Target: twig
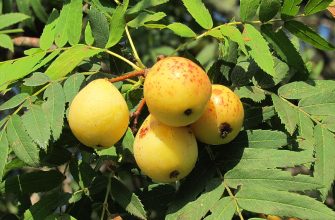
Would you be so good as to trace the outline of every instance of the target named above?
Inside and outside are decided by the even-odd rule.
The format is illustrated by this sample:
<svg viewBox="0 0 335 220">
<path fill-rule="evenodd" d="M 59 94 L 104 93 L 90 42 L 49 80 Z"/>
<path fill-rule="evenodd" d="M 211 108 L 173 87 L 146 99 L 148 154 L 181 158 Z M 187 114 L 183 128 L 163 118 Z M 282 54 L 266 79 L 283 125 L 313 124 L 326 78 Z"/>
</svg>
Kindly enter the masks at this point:
<svg viewBox="0 0 335 220">
<path fill-rule="evenodd" d="M 35 37 L 30 37 L 20 36 L 22 37 L 17 37 L 12 39 L 12 43 L 13 41 L 14 45 L 19 46 L 23 46 L 34 47 L 38 48 L 40 45 L 40 39 Z"/>
<path fill-rule="evenodd" d="M 109 82 L 113 83 L 116 82 L 123 81 L 130 78 L 138 76 L 144 76 L 146 74 L 147 70 L 148 69 L 141 69 L 143 70 L 139 70 L 135 71 L 122 75 L 118 77 L 116 77 L 109 79 Z"/>
<path fill-rule="evenodd" d="M 108 178 L 107 190 L 106 191 L 105 198 L 103 204 L 103 208 L 101 216 L 101 218 L 99 219 L 103 220 L 105 215 L 105 213 L 108 208 L 108 198 L 111 188 L 111 179 L 113 174 L 110 174 Z"/>
<path fill-rule="evenodd" d="M 17 28 L 19 29 L 15 29 L 3 30 L 0 31 L 0 34 L 4 34 L 19 33 L 23 32 L 25 31 L 21 28 Z"/>
<path fill-rule="evenodd" d="M 132 39 L 130 34 L 129 31 L 127 24 L 125 27 L 125 31 L 131 47 L 134 55 L 134 57 L 141 68 L 145 68 L 145 66 L 142 62 L 138 54 Z"/>
<path fill-rule="evenodd" d="M 136 132 L 137 129 L 138 119 L 144 107 L 146 102 L 144 98 L 142 98 L 142 99 L 138 105 L 137 109 L 136 110 L 136 111 L 130 116 L 134 118 L 133 120 L 133 124 L 131 129 L 132 129 L 133 132 Z"/>
</svg>

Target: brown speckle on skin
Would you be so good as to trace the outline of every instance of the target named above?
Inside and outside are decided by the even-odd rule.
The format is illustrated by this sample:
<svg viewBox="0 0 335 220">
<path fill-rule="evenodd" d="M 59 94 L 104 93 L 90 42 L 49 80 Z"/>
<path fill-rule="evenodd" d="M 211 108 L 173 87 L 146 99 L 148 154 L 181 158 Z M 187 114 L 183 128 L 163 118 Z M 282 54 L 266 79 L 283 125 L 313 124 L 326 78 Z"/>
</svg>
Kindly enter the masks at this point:
<svg viewBox="0 0 335 220">
<path fill-rule="evenodd" d="M 228 134 L 232 132 L 233 129 L 232 128 L 229 123 L 223 122 L 225 123 L 221 123 L 219 127 L 220 137 L 224 139 L 225 138 L 226 138 Z"/>
<path fill-rule="evenodd" d="M 179 175 L 180 174 L 178 170 L 176 170 L 172 171 L 169 175 L 169 178 L 172 179 L 173 178 L 177 178 Z"/>
<path fill-rule="evenodd" d="M 192 114 L 192 109 L 186 109 L 184 112 L 184 114 L 188 116 Z"/>
<path fill-rule="evenodd" d="M 149 129 L 149 127 L 145 127 L 143 128 L 139 131 L 140 133 L 139 132 L 139 137 L 142 138 L 146 135 Z"/>
</svg>

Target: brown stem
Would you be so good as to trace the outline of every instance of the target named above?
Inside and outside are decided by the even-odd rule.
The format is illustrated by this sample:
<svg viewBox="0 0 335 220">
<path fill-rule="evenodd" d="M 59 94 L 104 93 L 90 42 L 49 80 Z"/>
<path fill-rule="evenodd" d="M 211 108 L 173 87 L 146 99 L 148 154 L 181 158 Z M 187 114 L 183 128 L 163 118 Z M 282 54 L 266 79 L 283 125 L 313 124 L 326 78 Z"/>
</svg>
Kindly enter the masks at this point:
<svg viewBox="0 0 335 220">
<path fill-rule="evenodd" d="M 133 133 L 135 133 L 137 129 L 138 119 L 141 113 L 141 112 L 143 109 L 146 102 L 144 98 L 142 98 L 142 99 L 138 105 L 137 109 L 136 110 L 136 111 L 130 116 L 134 118 L 132 128 Z"/>
<path fill-rule="evenodd" d="M 134 71 L 123 75 L 118 77 L 116 77 L 109 79 L 109 82 L 113 83 L 116 82 L 122 81 L 130 78 L 143 75 L 144 77 L 147 71 L 147 69 L 141 69 L 143 70 Z"/>
</svg>

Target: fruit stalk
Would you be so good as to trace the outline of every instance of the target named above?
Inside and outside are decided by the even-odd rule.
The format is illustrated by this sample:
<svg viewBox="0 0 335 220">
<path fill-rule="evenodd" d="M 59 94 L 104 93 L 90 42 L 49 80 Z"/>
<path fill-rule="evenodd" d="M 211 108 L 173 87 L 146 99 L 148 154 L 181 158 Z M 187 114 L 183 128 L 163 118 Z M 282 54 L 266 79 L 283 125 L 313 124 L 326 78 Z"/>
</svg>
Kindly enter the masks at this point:
<svg viewBox="0 0 335 220">
<path fill-rule="evenodd" d="M 137 130 L 138 118 L 141 113 L 142 110 L 146 102 L 144 98 L 142 98 L 142 99 L 138 105 L 137 109 L 136 110 L 136 111 L 130 116 L 134 118 L 133 122 L 132 131 L 135 132 Z"/>
<path fill-rule="evenodd" d="M 144 76 L 146 74 L 147 70 L 148 69 L 141 69 L 143 70 L 139 70 L 128 73 L 121 76 L 109 79 L 109 82 L 113 83 L 116 82 L 122 81 L 133 77 L 140 76 Z"/>
</svg>

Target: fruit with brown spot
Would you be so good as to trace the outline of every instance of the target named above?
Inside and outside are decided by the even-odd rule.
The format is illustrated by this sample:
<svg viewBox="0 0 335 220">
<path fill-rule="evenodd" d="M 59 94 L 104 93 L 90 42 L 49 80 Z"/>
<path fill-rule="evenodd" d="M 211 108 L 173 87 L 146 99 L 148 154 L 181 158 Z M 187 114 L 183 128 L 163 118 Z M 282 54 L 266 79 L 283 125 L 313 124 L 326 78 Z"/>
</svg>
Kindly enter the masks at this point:
<svg viewBox="0 0 335 220">
<path fill-rule="evenodd" d="M 180 57 L 168 57 L 159 61 L 149 70 L 144 83 L 144 97 L 150 113 L 160 121 L 168 125 L 177 127 L 189 125 L 199 119 L 202 114 L 211 95 L 211 84 L 209 78 L 202 68 L 190 60 Z"/>
<path fill-rule="evenodd" d="M 136 135 L 133 147 L 135 159 L 140 169 L 148 176 L 157 182 L 165 182 L 163 183 L 173 182 L 181 179 L 188 175 L 194 167 L 197 159 L 198 154 L 197 143 L 193 133 L 192 133 L 188 127 L 173 127 L 163 124 L 151 115 L 149 115 L 143 123 Z"/>
<path fill-rule="evenodd" d="M 128 126 L 129 120 L 129 111 L 126 103 L 122 95 L 112 83 L 105 79 L 98 79 L 91 82 L 77 94 L 70 105 L 68 119 L 70 127 L 73 133 L 78 140 L 85 145 L 93 148 L 104 147 L 111 147 L 118 141 L 119 141 L 124 134 Z"/>
<path fill-rule="evenodd" d="M 212 94 L 205 111 L 199 120 L 198 120 L 193 124 L 191 126 L 197 139 L 202 142 L 207 144 L 216 145 L 225 144 L 233 140 L 238 134 L 242 126 L 244 118 L 244 111 L 243 106 L 238 96 L 232 91 L 228 88 L 222 85 L 212 85 Z"/>
</svg>

